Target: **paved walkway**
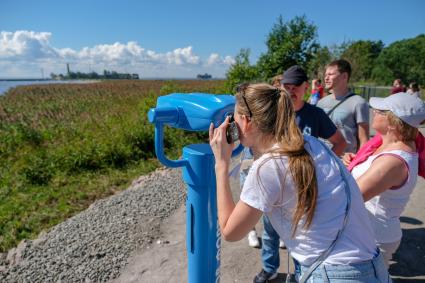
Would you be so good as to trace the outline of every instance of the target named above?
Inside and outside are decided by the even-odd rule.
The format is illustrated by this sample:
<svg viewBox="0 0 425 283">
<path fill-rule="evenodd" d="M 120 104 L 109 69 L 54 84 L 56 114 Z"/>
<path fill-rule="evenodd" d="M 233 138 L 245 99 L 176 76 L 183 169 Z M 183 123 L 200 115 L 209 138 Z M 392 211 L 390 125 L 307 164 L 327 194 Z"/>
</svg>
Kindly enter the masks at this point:
<svg viewBox="0 0 425 283">
<path fill-rule="evenodd" d="M 187 265 L 185 245 L 185 212 L 183 206 L 171 217 L 162 224 L 162 236 L 147 249 L 138 252 L 132 259 L 120 277 L 114 282 L 187 282 Z M 420 178 L 406 210 L 401 218 L 403 230 L 403 238 L 399 250 L 395 255 L 394 260 L 390 267 L 390 272 L 395 282 L 425 282 L 425 180 Z M 253 276 L 261 270 L 260 249 L 248 248 L 247 239 L 234 243 L 222 242 L 221 282 L 227 283 L 234 282 L 252 282 Z M 279 277 L 272 282 L 284 282 L 286 271 L 287 255 L 286 250 L 281 250 L 281 265 Z M 257 225 L 260 231 L 261 225 Z"/>
<path fill-rule="evenodd" d="M 136 252 L 119 278 L 114 281 L 123 283 L 138 282 L 187 282 L 187 265 L 185 241 L 185 212 L 183 206 L 177 212 L 162 224 L 162 233 L 159 239 L 146 249 Z M 403 233 L 401 245 L 395 255 L 389 270 L 395 283 L 406 282 L 425 282 L 425 180 L 419 177 L 417 185 L 401 218 Z M 221 283 L 242 282 L 252 282 L 253 277 L 261 270 L 260 249 L 248 247 L 246 238 L 235 243 L 222 242 L 221 261 Z M 285 282 L 287 266 L 287 253 L 285 249 L 280 249 L 281 265 L 278 278 L 271 282 L 275 283 Z M 231 185 L 235 200 L 238 196 L 239 192 L 237 180 Z M 261 232 L 261 224 L 257 224 L 257 231 Z M 425 127 L 420 130 L 425 134 Z M 289 270 L 293 270 L 292 263 Z"/>
</svg>

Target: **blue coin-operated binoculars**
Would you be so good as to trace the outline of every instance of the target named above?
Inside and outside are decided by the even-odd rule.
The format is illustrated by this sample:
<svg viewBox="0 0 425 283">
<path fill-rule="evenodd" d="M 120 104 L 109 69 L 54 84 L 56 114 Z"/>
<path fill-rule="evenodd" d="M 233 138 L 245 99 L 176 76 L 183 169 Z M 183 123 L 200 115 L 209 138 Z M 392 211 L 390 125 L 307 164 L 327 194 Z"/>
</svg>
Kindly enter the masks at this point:
<svg viewBox="0 0 425 283">
<path fill-rule="evenodd" d="M 188 187 L 186 205 L 186 244 L 188 260 L 188 283 L 213 282 L 219 282 L 220 276 L 220 251 L 221 239 L 217 223 L 216 183 L 214 166 L 215 160 L 209 144 L 194 144 L 183 147 L 183 158 L 179 160 L 170 160 L 164 155 L 163 136 L 163 125 L 190 131 L 208 131 L 211 122 L 217 127 L 225 120 L 226 116 L 234 112 L 235 98 L 230 95 L 215 95 L 199 93 L 184 94 L 175 93 L 158 98 L 156 107 L 149 110 L 148 117 L 149 121 L 155 124 L 155 149 L 157 157 L 162 164 L 169 167 L 183 167 L 183 178 Z M 243 148 L 240 144 L 233 152 L 233 156 L 240 153 Z"/>
</svg>

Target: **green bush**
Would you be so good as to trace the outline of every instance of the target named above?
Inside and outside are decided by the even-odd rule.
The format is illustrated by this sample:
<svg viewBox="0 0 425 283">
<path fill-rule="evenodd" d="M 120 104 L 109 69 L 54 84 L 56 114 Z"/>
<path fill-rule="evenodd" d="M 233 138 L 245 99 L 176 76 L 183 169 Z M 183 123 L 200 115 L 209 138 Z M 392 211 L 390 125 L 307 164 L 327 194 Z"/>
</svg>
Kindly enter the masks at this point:
<svg viewBox="0 0 425 283">
<path fill-rule="evenodd" d="M 22 174 L 26 179 L 29 184 L 38 185 L 43 185 L 48 184 L 54 174 L 54 166 L 53 164 L 46 154 L 46 152 L 41 150 L 29 155 L 25 157 L 25 163 L 22 169 Z"/>
<path fill-rule="evenodd" d="M 160 95 L 166 95 L 172 93 L 180 93 L 184 91 L 178 84 L 172 81 L 168 81 L 161 87 L 160 91 Z"/>
<path fill-rule="evenodd" d="M 134 178 L 152 171 L 160 165 L 154 155 L 154 126 L 147 121 L 147 113 L 150 108 L 155 107 L 158 96 L 176 92 L 197 92 L 220 93 L 224 86 L 224 81 L 195 81 L 118 81 L 79 85 L 75 84 L 58 84 L 18 87 L 9 91 L 5 96 L 0 96 L 0 198 L 0 252 L 6 251 L 25 238 L 33 237 L 43 230 L 88 207 L 94 200 L 107 196 L 127 187 Z M 178 158 L 184 145 L 208 140 L 206 133 L 189 133 L 181 130 L 166 128 L 165 152 L 171 158 Z"/>
</svg>

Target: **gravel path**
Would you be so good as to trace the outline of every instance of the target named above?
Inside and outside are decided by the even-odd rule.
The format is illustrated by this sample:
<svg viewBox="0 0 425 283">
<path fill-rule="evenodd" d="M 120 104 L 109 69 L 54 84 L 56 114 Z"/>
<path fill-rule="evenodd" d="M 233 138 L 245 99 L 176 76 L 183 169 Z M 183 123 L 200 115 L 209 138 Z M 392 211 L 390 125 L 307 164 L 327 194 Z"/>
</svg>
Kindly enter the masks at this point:
<svg viewBox="0 0 425 283">
<path fill-rule="evenodd" d="M 46 233 L 40 235 L 38 239 L 21 242 L 18 247 L 0 256 L 0 282 L 105 282 L 118 276 L 122 268 L 127 264 L 127 260 L 133 252 L 146 246 L 160 237 L 159 226 L 162 220 L 170 215 L 185 202 L 185 190 L 180 170 L 161 169 L 147 176 L 143 176 L 138 179 L 126 190 L 110 197 L 95 202 L 86 210 L 56 226 Z"/>
</svg>

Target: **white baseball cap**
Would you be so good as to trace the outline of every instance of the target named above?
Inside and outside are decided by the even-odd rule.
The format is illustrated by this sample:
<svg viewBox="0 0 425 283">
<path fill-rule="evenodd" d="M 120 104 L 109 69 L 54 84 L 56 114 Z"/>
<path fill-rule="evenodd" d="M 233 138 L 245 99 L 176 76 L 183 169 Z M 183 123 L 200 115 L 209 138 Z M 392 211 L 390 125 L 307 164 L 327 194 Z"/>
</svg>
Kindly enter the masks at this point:
<svg viewBox="0 0 425 283">
<path fill-rule="evenodd" d="M 413 95 L 406 93 L 402 92 L 400 93 L 394 94 L 387 97 L 383 98 L 374 97 L 370 98 L 369 103 L 372 108 L 380 110 L 389 110 L 396 116 L 405 122 L 413 127 L 418 128 L 421 123 L 425 121 L 425 105 L 424 101 L 415 95 Z"/>
</svg>

